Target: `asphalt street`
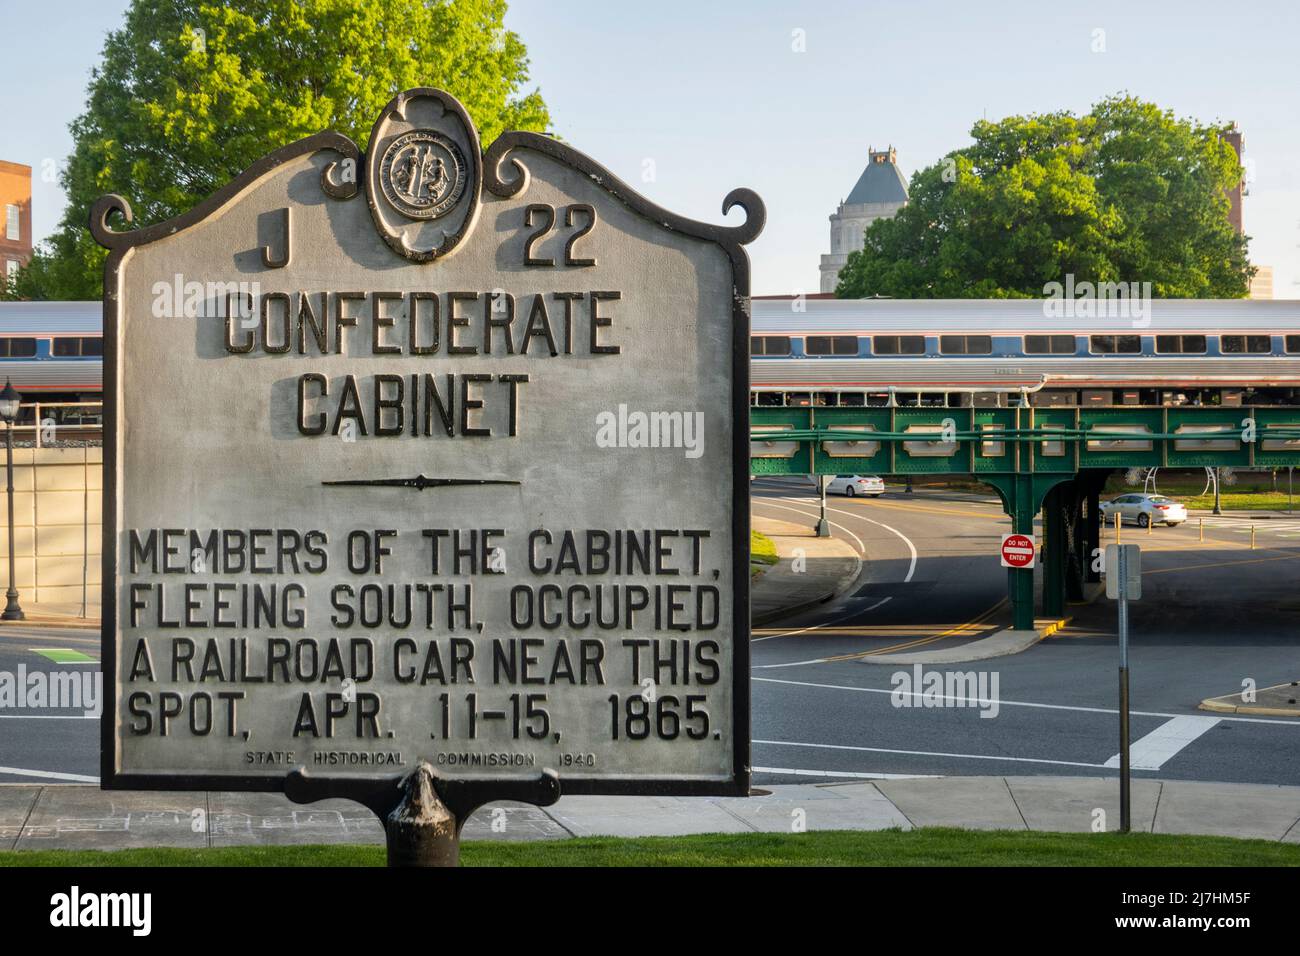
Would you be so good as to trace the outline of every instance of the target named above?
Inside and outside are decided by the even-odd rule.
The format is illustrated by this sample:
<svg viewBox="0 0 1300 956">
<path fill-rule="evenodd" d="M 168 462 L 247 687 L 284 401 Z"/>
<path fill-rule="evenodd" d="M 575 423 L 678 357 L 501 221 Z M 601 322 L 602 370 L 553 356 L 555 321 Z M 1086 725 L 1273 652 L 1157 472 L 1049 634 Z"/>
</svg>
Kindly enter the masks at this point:
<svg viewBox="0 0 1300 956">
<path fill-rule="evenodd" d="M 828 508 L 835 532 L 858 547 L 865 561 L 859 585 L 845 599 L 756 633 L 753 659 L 754 761 L 759 783 L 894 775 L 1011 774 L 1114 774 L 1118 752 L 1116 609 L 1104 596 L 1091 604 L 1068 607 L 1069 625 L 1022 654 L 975 663 L 903 667 L 863 662 L 863 653 L 927 650 L 971 641 L 1008 622 L 1006 575 L 997 558 L 998 541 L 1010 526 L 997 503 L 935 493 L 905 494 L 893 487 L 881 500 L 833 498 Z M 1132 606 L 1130 655 L 1134 773 L 1171 779 L 1300 785 L 1300 720 L 1211 714 L 1196 708 L 1207 697 L 1299 679 L 1300 520 L 1258 521 L 1252 550 L 1248 520 L 1206 518 L 1203 543 L 1196 518 L 1177 528 L 1122 529 L 1123 540 L 1143 547 L 1143 599 Z M 754 483 L 753 509 L 760 515 L 815 518 L 819 505 L 809 484 L 777 480 Z M 923 695 L 932 670 L 945 680 L 944 691 Z"/>
<path fill-rule="evenodd" d="M 99 770 L 99 720 L 95 700 L 80 696 L 78 707 L 18 707 L 11 704 L 0 710 L 0 783 L 70 783 L 98 781 Z M 99 632 L 92 630 L 0 625 L 0 671 L 17 678 L 39 672 L 48 676 L 55 673 L 77 678 L 76 689 L 93 691 L 103 684 L 98 665 L 100 653 Z M 68 693 L 74 685 L 70 682 L 63 685 Z M 64 700 L 77 700 L 69 695 Z"/>
</svg>

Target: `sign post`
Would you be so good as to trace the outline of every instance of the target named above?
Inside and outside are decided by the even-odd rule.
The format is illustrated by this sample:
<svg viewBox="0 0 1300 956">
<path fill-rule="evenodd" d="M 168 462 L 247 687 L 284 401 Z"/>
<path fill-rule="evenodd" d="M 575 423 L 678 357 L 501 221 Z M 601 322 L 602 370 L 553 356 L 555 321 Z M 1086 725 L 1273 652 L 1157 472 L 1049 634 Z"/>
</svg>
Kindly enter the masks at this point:
<svg viewBox="0 0 1300 956">
<path fill-rule="evenodd" d="M 1141 599 L 1141 569 L 1140 548 L 1136 545 L 1113 544 L 1107 546 L 1105 554 L 1106 582 L 1107 597 L 1118 601 L 1118 635 L 1120 655 L 1119 678 L 1120 780 L 1121 832 L 1129 832 L 1131 827 L 1130 781 L 1129 676 L 1128 647 L 1128 601 Z"/>
<path fill-rule="evenodd" d="M 823 474 L 817 476 L 820 508 L 816 532 L 818 537 L 830 537 L 829 523 L 827 517 L 827 492 L 828 476 Z"/>
<path fill-rule="evenodd" d="M 274 151 L 184 216 L 133 231 L 110 228 L 110 216 L 132 217 L 126 199 L 107 195 L 91 209 L 91 234 L 110 251 L 105 268 L 105 441 L 102 786 L 107 789 L 282 791 L 299 803 L 339 795 L 365 803 L 387 826 L 390 865 L 455 864 L 460 829 L 475 807 L 500 798 L 546 804 L 565 794 L 748 795 L 749 787 L 748 259 L 743 247 L 763 229 L 764 206 L 751 190 L 735 189 L 722 204 L 746 212 L 739 225 L 706 225 L 660 209 L 591 159 L 547 135 L 507 131 L 484 151 L 461 103 L 438 89 L 402 92 L 380 112 L 364 150 L 339 133 L 321 133 Z"/>
</svg>

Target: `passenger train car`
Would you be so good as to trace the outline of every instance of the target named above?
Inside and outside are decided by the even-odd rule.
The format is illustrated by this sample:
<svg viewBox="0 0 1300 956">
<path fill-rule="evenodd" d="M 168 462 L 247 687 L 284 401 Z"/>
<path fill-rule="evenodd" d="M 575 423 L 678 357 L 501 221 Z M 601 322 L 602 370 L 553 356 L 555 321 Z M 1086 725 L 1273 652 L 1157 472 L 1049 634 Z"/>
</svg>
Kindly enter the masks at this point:
<svg viewBox="0 0 1300 956">
<path fill-rule="evenodd" d="M 1300 300 L 1153 300 L 1139 314 L 1099 299 L 1092 303 L 1102 317 L 1058 317 L 1080 311 L 1080 300 L 843 300 L 815 297 L 755 297 L 751 305 L 751 403 L 757 405 L 1179 405 L 1300 405 Z M 95 401 L 102 398 L 102 305 L 92 302 L 0 302 L 0 370 L 29 401 L 56 402 Z"/>
<path fill-rule="evenodd" d="M 102 305 L 98 302 L 0 302 L 0 378 L 7 378 L 22 395 L 24 402 L 60 402 L 99 401 L 102 397 Z"/>
<path fill-rule="evenodd" d="M 1153 300 L 1141 305 L 1091 300 L 1100 317 L 1059 317 L 1084 312 L 1086 300 L 918 300 L 755 297 L 751 307 L 751 404 L 758 405 L 1137 405 L 1300 405 L 1300 300 Z"/>
</svg>

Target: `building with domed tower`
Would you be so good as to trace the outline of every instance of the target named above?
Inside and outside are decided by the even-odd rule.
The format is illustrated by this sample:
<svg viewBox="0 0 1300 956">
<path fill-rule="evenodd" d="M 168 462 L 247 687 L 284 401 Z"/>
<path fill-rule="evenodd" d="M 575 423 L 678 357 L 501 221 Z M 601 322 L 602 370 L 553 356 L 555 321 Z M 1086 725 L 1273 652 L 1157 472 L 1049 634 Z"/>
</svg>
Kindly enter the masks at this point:
<svg viewBox="0 0 1300 956">
<path fill-rule="evenodd" d="M 830 217 L 831 252 L 820 257 L 820 292 L 833 293 L 850 252 L 862 248 L 866 229 L 875 220 L 894 216 L 908 201 L 907 181 L 896 163 L 896 150 L 891 145 L 884 151 L 869 150 L 868 163 L 848 196 Z"/>
</svg>

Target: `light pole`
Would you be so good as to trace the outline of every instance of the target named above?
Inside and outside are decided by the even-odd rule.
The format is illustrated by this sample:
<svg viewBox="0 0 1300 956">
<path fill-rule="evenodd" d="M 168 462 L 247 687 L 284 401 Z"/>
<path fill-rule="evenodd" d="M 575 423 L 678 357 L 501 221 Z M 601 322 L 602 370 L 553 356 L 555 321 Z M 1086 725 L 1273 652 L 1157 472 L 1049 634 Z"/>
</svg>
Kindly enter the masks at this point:
<svg viewBox="0 0 1300 956">
<path fill-rule="evenodd" d="M 0 391 L 0 419 L 6 423 L 8 526 L 8 553 L 9 577 L 5 609 L 0 615 L 0 620 L 22 620 L 25 616 L 19 604 L 19 596 L 15 583 L 14 500 L 13 473 L 13 440 L 12 429 L 19 410 L 21 397 L 7 378 L 5 388 Z"/>
</svg>

